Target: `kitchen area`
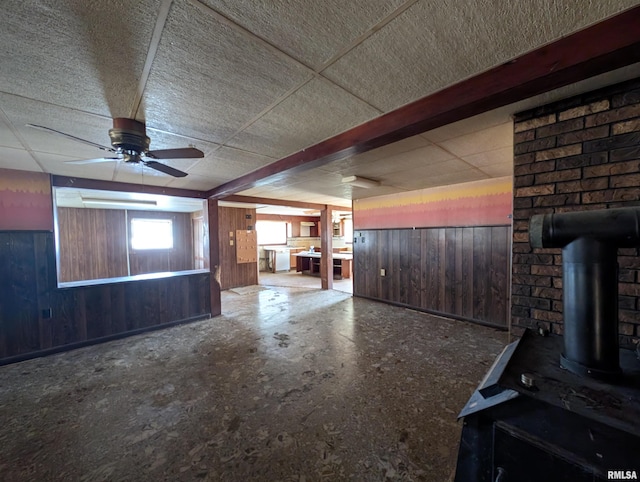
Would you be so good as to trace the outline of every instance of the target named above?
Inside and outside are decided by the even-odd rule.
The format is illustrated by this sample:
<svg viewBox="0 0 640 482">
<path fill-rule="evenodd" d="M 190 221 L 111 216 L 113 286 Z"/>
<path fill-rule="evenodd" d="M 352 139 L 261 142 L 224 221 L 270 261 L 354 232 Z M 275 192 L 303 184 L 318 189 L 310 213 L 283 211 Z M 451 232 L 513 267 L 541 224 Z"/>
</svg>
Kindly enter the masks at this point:
<svg viewBox="0 0 640 482">
<path fill-rule="evenodd" d="M 311 285 L 320 284 L 320 259 L 322 250 L 320 236 L 320 215 L 304 215 L 270 214 L 257 212 L 256 227 L 258 238 L 259 274 L 260 281 L 277 279 L 282 283 Z M 352 249 L 353 231 L 350 211 L 334 214 L 332 221 L 332 250 L 334 281 L 351 286 L 353 253 Z"/>
</svg>

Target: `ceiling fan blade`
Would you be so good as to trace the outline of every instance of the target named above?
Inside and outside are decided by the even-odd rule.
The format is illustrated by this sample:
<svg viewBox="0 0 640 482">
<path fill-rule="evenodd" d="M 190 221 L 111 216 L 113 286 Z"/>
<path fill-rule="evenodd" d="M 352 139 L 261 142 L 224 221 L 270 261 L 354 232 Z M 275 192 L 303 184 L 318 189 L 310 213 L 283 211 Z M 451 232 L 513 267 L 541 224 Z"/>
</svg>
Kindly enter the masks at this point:
<svg viewBox="0 0 640 482">
<path fill-rule="evenodd" d="M 111 162 L 120 160 L 120 158 L 116 157 L 111 157 L 107 158 L 100 158 L 81 160 L 64 161 L 65 163 L 70 164 L 76 164 L 78 165 L 96 163 L 107 162 Z"/>
<path fill-rule="evenodd" d="M 196 158 L 200 158 L 204 157 L 204 153 L 196 148 L 188 147 L 190 148 L 184 148 L 170 149 L 149 151 L 145 153 L 145 156 L 155 159 L 179 159 Z"/>
<path fill-rule="evenodd" d="M 175 177 L 184 177 L 188 174 L 184 172 L 167 165 L 159 163 L 155 161 L 144 161 L 144 164 L 149 167 L 156 170 Z"/>
<path fill-rule="evenodd" d="M 71 135 L 48 127 L 31 124 L 26 124 L 26 126 L 34 129 L 43 131 L 51 134 L 58 135 L 65 137 L 69 139 L 89 145 L 105 151 L 112 152 L 116 152 L 113 148 L 105 146 Z"/>
</svg>

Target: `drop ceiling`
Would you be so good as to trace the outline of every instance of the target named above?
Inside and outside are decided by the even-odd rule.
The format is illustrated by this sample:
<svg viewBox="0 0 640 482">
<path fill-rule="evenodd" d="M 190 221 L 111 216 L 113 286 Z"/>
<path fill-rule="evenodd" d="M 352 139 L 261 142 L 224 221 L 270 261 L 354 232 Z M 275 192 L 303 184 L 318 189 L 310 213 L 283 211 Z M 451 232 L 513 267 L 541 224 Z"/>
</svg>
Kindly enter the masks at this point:
<svg viewBox="0 0 640 482">
<path fill-rule="evenodd" d="M 527 2 L 496 2 L 484 0 L 445 3 L 426 0 L 282 1 L 259 2 L 244 0 L 142 0 L 135 2 L 67 0 L 5 0 L 0 25 L 0 167 L 43 172 L 67 176 L 207 191 L 368 121 L 635 6 L 637 1 L 532 0 Z M 508 175 L 512 169 L 512 112 L 640 74 L 640 68 L 635 65 L 582 83 L 400 141 L 372 151 L 305 171 L 280 176 L 238 194 L 317 203 L 350 206 L 351 199 Z M 107 146 L 111 117 L 128 117 L 146 121 L 152 149 L 194 146 L 205 152 L 203 159 L 178 159 L 165 162 L 189 174 L 180 180 L 147 168 L 122 162 L 76 165 L 66 161 L 102 157 L 103 152 L 84 144 L 25 127 L 27 123 L 43 125 Z M 365 189 L 342 185 L 341 176 L 366 176 L 382 182 L 377 188 Z"/>
</svg>

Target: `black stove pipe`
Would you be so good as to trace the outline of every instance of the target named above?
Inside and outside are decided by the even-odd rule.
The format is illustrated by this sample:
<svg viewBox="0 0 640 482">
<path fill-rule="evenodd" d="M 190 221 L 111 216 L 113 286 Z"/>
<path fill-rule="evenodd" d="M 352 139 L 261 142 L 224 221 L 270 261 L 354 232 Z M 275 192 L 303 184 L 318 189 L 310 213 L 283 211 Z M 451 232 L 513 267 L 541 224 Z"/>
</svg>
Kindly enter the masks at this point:
<svg viewBox="0 0 640 482">
<path fill-rule="evenodd" d="M 617 249 L 621 247 L 640 247 L 640 208 L 620 208 L 533 216 L 530 221 L 529 232 L 531 246 L 535 248 L 562 248 L 563 265 L 564 347 L 560 365 L 576 374 L 612 380 L 621 374 L 619 359 L 618 334 L 618 282 Z"/>
</svg>

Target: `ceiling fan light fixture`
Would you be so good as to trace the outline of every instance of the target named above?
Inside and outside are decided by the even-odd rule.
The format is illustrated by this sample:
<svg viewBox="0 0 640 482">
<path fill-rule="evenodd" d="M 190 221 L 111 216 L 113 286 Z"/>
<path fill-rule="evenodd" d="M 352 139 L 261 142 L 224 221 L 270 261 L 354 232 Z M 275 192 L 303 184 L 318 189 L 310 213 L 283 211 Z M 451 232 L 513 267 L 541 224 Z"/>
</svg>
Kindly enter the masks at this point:
<svg viewBox="0 0 640 482">
<path fill-rule="evenodd" d="M 355 187 L 366 188 L 371 188 L 376 187 L 381 185 L 380 181 L 378 181 L 362 177 L 356 176 L 347 176 L 342 178 L 342 183 L 351 185 Z"/>
</svg>

